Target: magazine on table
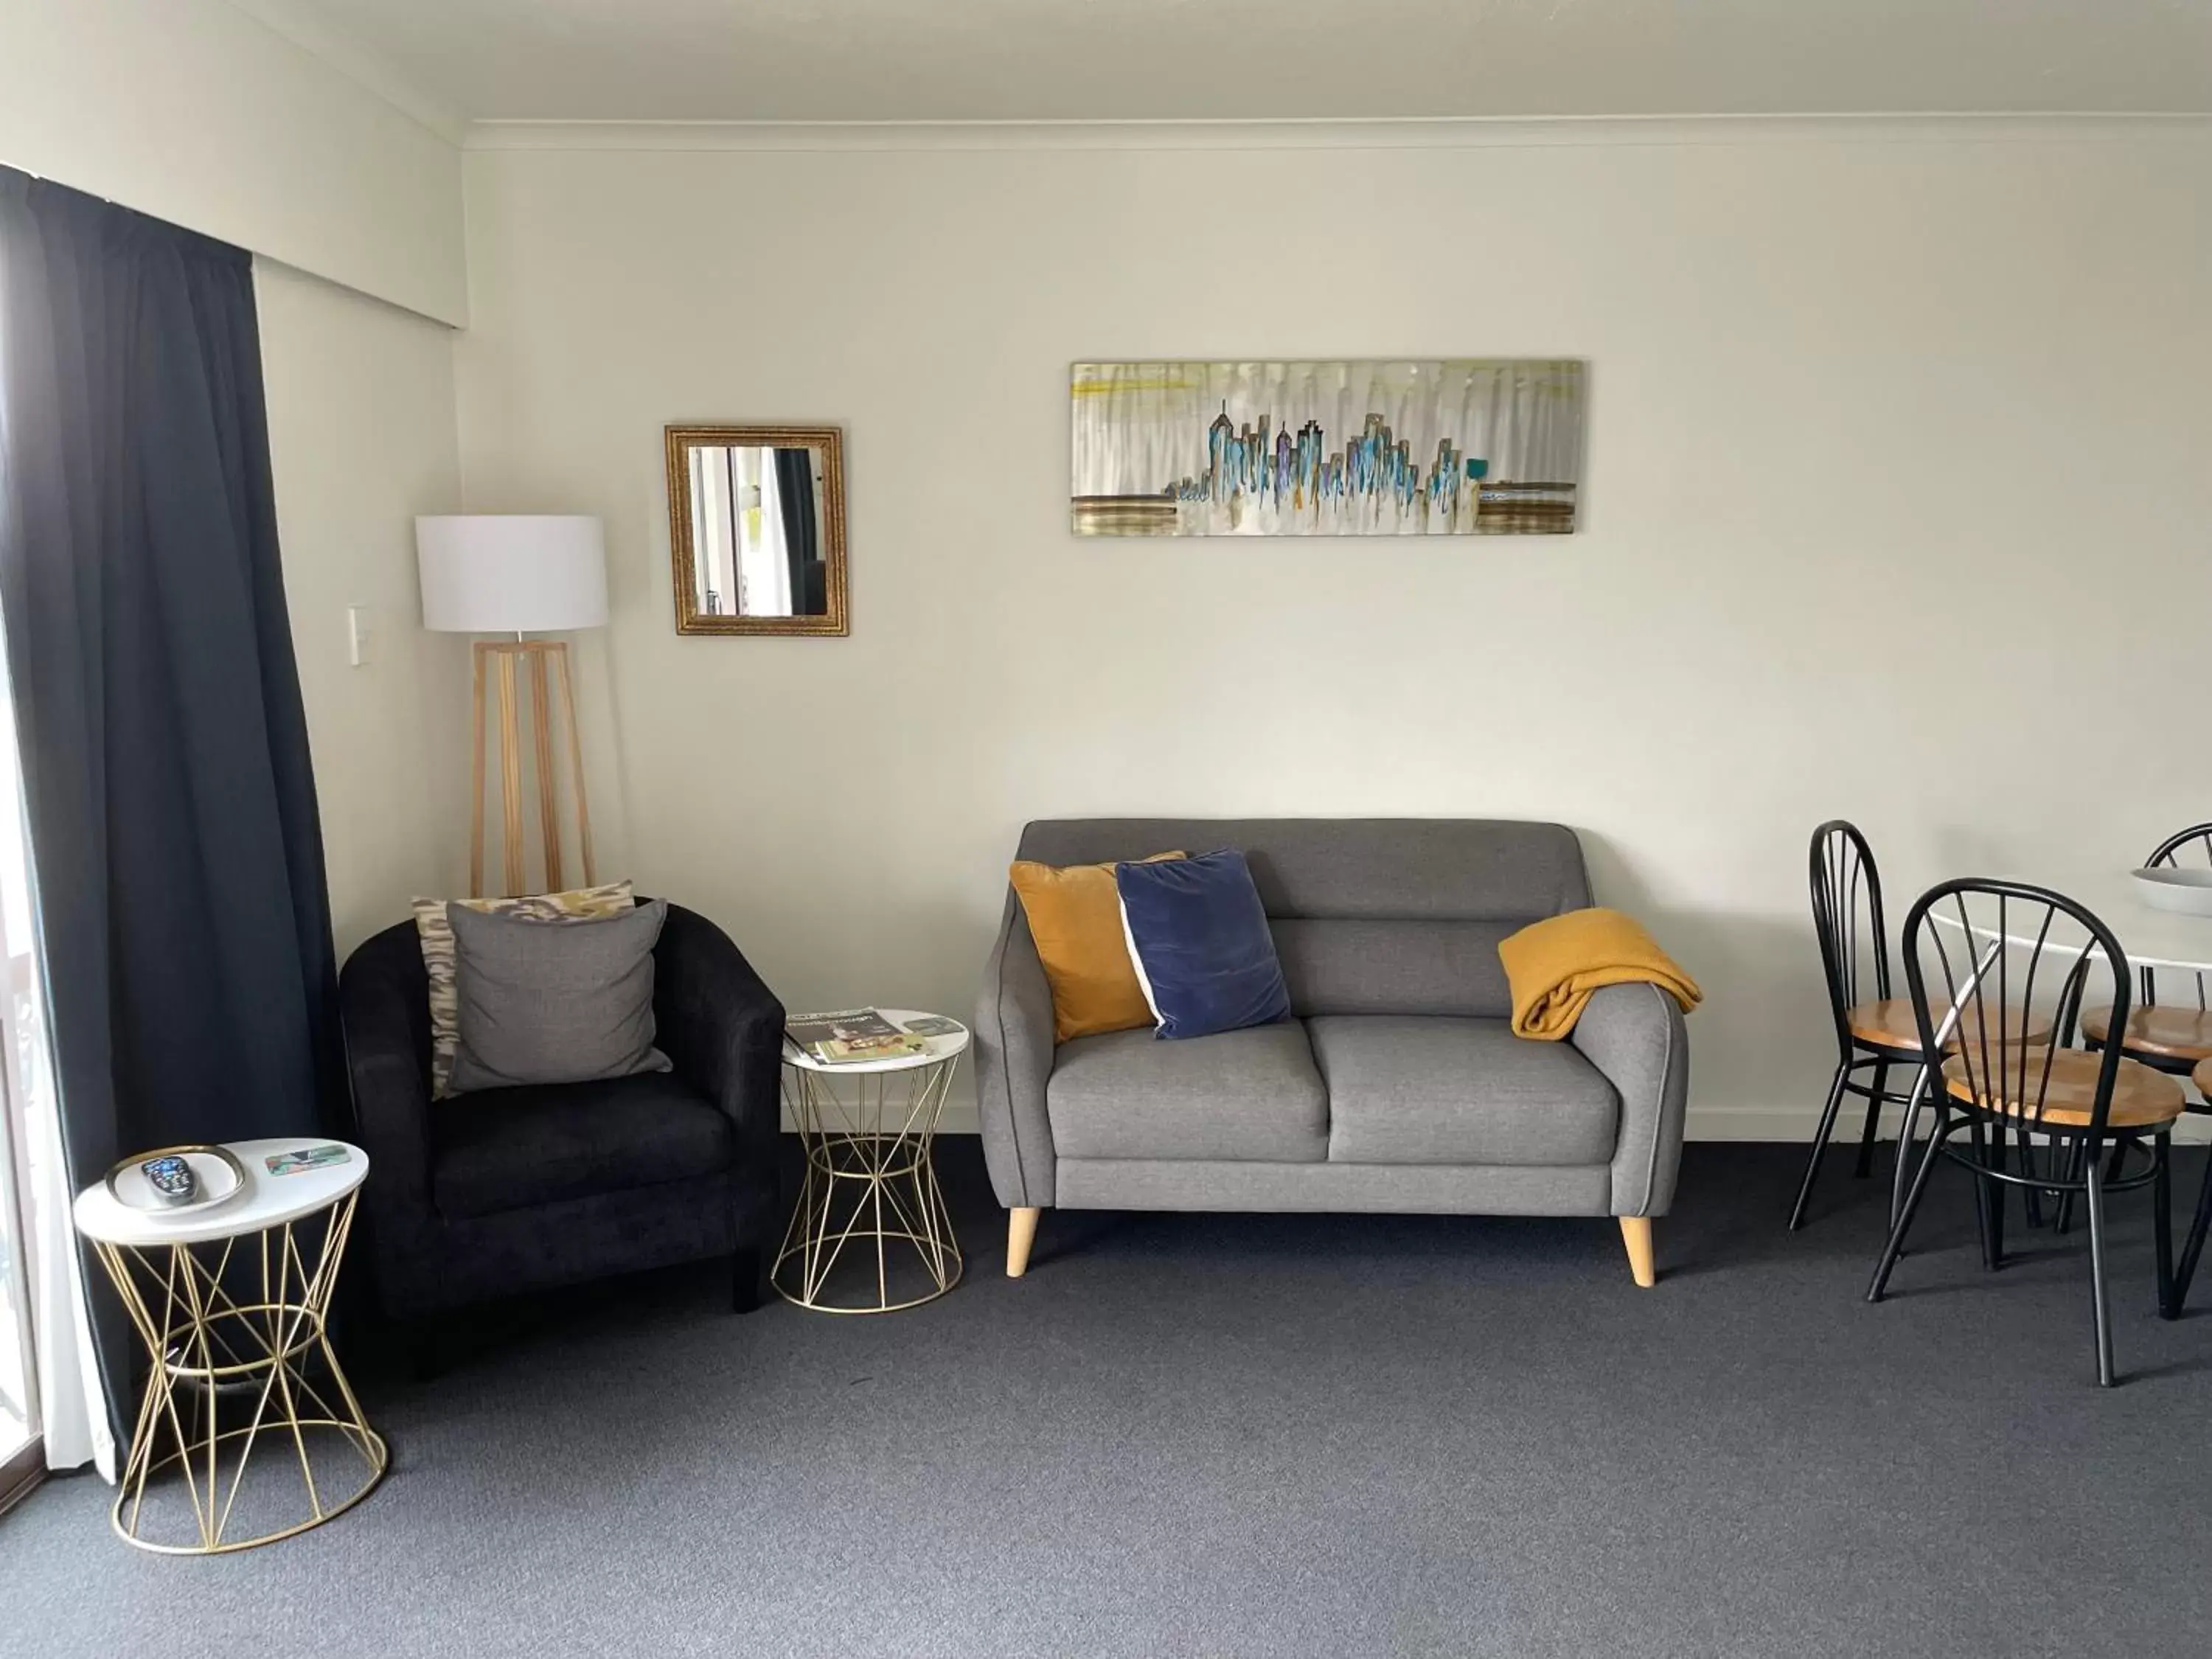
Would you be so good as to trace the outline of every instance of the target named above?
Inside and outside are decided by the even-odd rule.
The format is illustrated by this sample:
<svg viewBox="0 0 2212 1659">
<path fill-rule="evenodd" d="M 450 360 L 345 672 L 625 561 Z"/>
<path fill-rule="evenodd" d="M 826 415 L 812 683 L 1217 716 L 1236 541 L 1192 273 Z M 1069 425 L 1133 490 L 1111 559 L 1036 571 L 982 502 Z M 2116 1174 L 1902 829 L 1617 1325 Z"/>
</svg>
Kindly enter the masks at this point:
<svg viewBox="0 0 2212 1659">
<path fill-rule="evenodd" d="M 850 1064 L 925 1054 L 928 1051 L 926 1039 L 899 1029 L 874 1007 L 793 1017 L 787 1019 L 786 1040 L 798 1053 L 825 1065 Z"/>
</svg>

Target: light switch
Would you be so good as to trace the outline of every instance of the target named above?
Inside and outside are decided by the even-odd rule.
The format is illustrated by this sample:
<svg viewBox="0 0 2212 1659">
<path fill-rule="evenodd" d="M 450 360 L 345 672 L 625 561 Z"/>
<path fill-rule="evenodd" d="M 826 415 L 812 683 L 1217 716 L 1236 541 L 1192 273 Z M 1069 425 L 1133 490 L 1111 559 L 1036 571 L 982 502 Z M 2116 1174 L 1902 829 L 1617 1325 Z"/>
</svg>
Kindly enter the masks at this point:
<svg viewBox="0 0 2212 1659">
<path fill-rule="evenodd" d="M 349 665 L 356 667 L 364 665 L 368 657 L 371 632 L 368 607 L 356 605 L 347 607 L 349 654 Z"/>
</svg>

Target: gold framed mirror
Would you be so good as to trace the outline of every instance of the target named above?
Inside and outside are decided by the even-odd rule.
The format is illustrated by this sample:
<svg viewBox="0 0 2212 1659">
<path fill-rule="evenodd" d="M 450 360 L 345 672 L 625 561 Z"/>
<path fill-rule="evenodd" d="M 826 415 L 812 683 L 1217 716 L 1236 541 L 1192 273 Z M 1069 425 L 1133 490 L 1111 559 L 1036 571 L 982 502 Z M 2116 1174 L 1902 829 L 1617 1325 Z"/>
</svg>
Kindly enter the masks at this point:
<svg viewBox="0 0 2212 1659">
<path fill-rule="evenodd" d="M 842 430 L 835 427 L 669 425 L 665 435 L 673 583 L 678 633 L 695 635 L 843 635 L 848 633 Z"/>
</svg>

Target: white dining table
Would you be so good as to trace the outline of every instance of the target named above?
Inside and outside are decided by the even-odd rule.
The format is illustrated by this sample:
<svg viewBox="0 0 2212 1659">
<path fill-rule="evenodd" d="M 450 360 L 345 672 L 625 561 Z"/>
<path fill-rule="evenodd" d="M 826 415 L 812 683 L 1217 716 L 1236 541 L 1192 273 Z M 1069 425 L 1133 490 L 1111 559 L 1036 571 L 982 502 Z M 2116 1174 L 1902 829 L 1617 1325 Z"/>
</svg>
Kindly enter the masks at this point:
<svg viewBox="0 0 2212 1659">
<path fill-rule="evenodd" d="M 2141 885 L 2126 869 L 2011 874 L 2000 878 L 2057 891 L 2094 914 L 2114 935 L 2130 968 L 2166 969 L 2212 974 L 2212 917 L 2182 914 L 2154 907 L 2141 896 Z M 2059 937 L 2055 932 L 2042 948 L 2073 956 L 2080 954 L 2083 941 Z M 2023 927 L 2017 933 L 2007 927 L 2007 942 L 2027 949 L 2038 944 L 2035 927 Z M 1933 921 L 1956 927 L 1956 912 L 1940 903 L 1929 913 Z M 1974 931 L 1983 938 L 1993 937 L 1996 927 L 1975 925 Z M 1978 924 L 1982 918 L 1970 915 L 1970 922 Z"/>
</svg>

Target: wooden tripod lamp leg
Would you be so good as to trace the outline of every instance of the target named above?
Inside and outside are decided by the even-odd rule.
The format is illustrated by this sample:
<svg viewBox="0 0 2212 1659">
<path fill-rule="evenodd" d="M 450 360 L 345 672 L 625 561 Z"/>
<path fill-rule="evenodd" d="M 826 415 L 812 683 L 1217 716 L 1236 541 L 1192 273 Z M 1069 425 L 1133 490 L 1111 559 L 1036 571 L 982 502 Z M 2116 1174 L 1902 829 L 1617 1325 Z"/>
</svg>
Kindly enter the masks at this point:
<svg viewBox="0 0 2212 1659">
<path fill-rule="evenodd" d="M 483 897 L 483 872 L 484 798 L 486 781 L 486 643 L 479 641 L 473 645 L 473 752 L 469 890 L 471 897 Z"/>
<path fill-rule="evenodd" d="M 535 744 L 535 757 L 544 861 L 544 892 L 558 892 L 564 888 L 559 811 L 556 804 L 557 779 L 554 759 L 546 656 L 551 647 L 533 647 L 528 653 Z"/>
<path fill-rule="evenodd" d="M 511 896 L 525 891 L 520 747 L 518 717 L 515 651 L 503 646 L 496 647 L 501 745 L 503 851 L 506 893 Z"/>
<path fill-rule="evenodd" d="M 597 884 L 580 734 L 577 724 L 568 649 L 566 641 L 555 641 L 550 646 L 557 673 L 562 714 L 567 733 L 570 775 L 576 810 L 580 853 L 586 886 Z"/>
<path fill-rule="evenodd" d="M 597 882 L 569 653 L 565 641 L 477 641 L 473 648 L 472 793 L 471 818 L 470 896 L 484 896 L 488 703 L 491 691 L 496 694 L 504 893 L 510 896 L 525 893 L 526 878 L 519 677 L 521 659 L 527 659 L 545 890 L 560 890 L 565 884 L 560 778 L 553 732 L 555 688 L 549 683 L 548 659 L 558 680 L 559 719 L 566 725 L 567 757 L 585 884 Z M 495 674 L 495 687 L 486 684 Z"/>
</svg>

